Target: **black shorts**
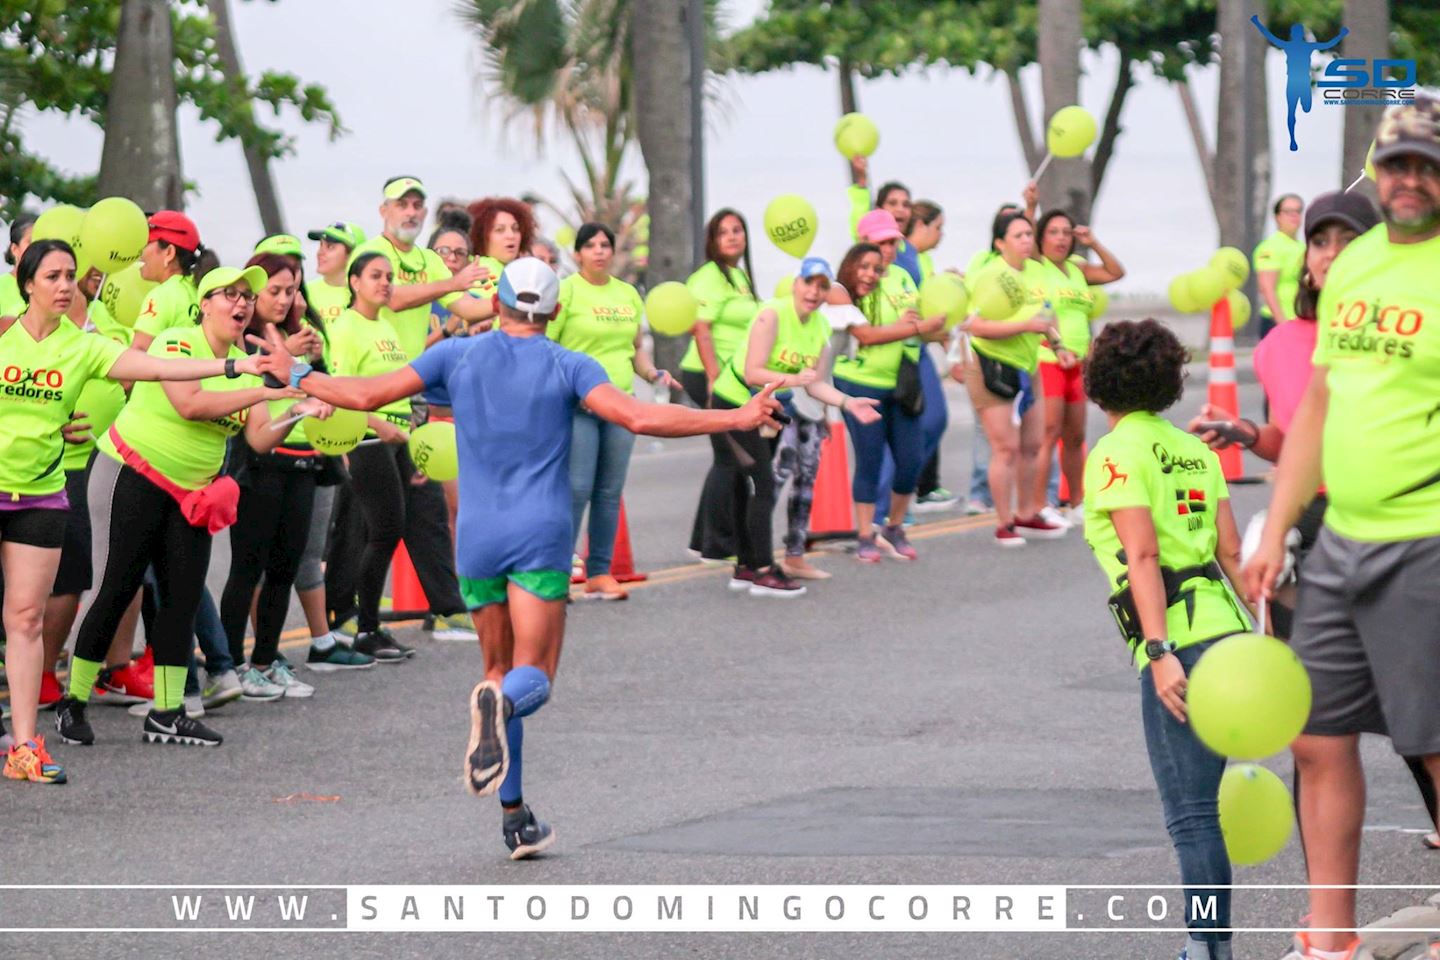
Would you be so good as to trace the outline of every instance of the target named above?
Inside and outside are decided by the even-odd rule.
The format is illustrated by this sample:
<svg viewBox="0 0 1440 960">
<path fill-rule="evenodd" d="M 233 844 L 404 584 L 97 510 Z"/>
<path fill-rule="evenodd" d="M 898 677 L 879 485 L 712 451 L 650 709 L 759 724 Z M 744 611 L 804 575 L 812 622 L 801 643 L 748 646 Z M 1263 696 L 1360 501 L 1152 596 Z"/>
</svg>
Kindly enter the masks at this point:
<svg viewBox="0 0 1440 960">
<path fill-rule="evenodd" d="M 15 543 L 50 549 L 60 549 L 64 542 L 69 511 L 61 509 L 32 508 L 12 511 L 0 511 L 0 543 Z"/>
<path fill-rule="evenodd" d="M 92 587 L 93 571 L 91 522 L 88 507 L 88 486 L 89 468 L 67 472 L 66 487 L 70 508 L 65 529 L 61 557 L 52 591 L 53 596 L 75 595 L 84 593 Z"/>
</svg>

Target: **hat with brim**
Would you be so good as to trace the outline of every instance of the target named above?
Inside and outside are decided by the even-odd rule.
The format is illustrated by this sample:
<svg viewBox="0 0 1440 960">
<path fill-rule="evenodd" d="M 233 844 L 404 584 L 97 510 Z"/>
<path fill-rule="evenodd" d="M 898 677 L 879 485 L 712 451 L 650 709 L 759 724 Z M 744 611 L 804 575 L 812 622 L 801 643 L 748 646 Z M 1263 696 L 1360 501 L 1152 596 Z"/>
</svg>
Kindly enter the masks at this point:
<svg viewBox="0 0 1440 960">
<path fill-rule="evenodd" d="M 344 245 L 352 250 L 366 240 L 365 232 L 351 222 L 335 222 L 321 229 L 309 231 L 306 236 L 313 241 L 328 240 Z"/>
<path fill-rule="evenodd" d="M 797 275 L 799 279 L 806 280 L 821 276 L 832 283 L 835 279 L 832 268 L 825 259 L 818 257 L 807 257 L 802 261 Z"/>
<path fill-rule="evenodd" d="M 205 275 L 197 289 L 198 298 L 203 299 L 213 292 L 243 281 L 247 284 L 252 292 L 258 294 L 266 285 L 268 277 L 264 269 L 258 266 L 244 268 L 226 267 L 222 266 L 214 269 Z"/>
<path fill-rule="evenodd" d="M 276 234 L 263 239 L 254 247 L 253 254 L 263 254 L 268 253 L 286 256 L 303 257 L 303 252 L 300 241 L 296 236 L 285 234 Z"/>
<path fill-rule="evenodd" d="M 1417 93 L 1413 103 L 1388 107 L 1382 117 L 1376 134 L 1373 161 L 1377 165 L 1397 156 L 1417 155 L 1440 165 L 1440 98 L 1424 93 Z"/>
<path fill-rule="evenodd" d="M 400 176 L 387 181 L 383 189 L 383 195 L 386 200 L 397 200 L 412 191 L 420 194 L 422 198 L 427 196 L 427 192 L 422 182 L 417 178 L 406 176 Z"/>
<path fill-rule="evenodd" d="M 1333 223 L 1340 223 L 1360 234 L 1365 233 L 1378 224 L 1379 216 L 1374 206 L 1368 198 L 1357 192 L 1333 191 L 1321 195 L 1313 200 L 1306 210 L 1304 226 L 1304 236 L 1307 241 L 1324 226 Z"/>
<path fill-rule="evenodd" d="M 502 272 L 497 291 L 500 303 L 525 314 L 533 320 L 553 314 L 558 305 L 559 281 L 553 269 L 535 257 L 522 257 L 511 262 Z"/>
<path fill-rule="evenodd" d="M 876 209 L 870 211 L 860 218 L 856 226 L 856 235 L 862 242 L 881 243 L 894 239 L 899 239 L 903 236 L 893 215 L 888 210 Z"/>
</svg>

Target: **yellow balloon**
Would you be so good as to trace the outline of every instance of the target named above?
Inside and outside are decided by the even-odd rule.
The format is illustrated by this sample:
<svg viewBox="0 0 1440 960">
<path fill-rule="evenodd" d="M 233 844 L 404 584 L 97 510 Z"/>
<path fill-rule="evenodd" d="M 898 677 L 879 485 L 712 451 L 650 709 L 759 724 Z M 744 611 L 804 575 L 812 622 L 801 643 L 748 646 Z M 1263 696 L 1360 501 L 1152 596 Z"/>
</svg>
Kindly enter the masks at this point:
<svg viewBox="0 0 1440 960">
<path fill-rule="evenodd" d="M 1226 300 L 1229 305 L 1232 329 L 1238 330 L 1244 327 L 1251 319 L 1252 311 L 1252 305 L 1249 299 L 1239 290 L 1231 290 L 1226 295 Z"/>
<path fill-rule="evenodd" d="M 793 285 L 797 277 L 793 274 L 782 277 L 777 283 L 774 292 L 775 298 L 785 298 L 791 296 L 793 289 Z"/>
<path fill-rule="evenodd" d="M 328 455 L 336 456 L 350 452 L 364 439 L 367 431 L 367 417 L 365 412 L 336 408 L 330 418 L 323 420 L 307 416 L 301 423 L 306 437 L 314 449 Z"/>
<path fill-rule="evenodd" d="M 133 327 L 146 297 L 155 284 L 141 276 L 138 262 L 107 276 L 98 293 L 99 298 L 116 322 L 126 327 Z"/>
<path fill-rule="evenodd" d="M 1097 129 L 1095 118 L 1082 107 L 1076 105 L 1062 108 L 1053 115 L 1047 127 L 1046 139 L 1048 151 L 1057 157 L 1067 158 L 1080 156 L 1095 140 Z"/>
<path fill-rule="evenodd" d="M 99 201 L 86 213 L 81 231 L 81 241 L 92 263 L 106 274 L 118 271 L 137 261 L 146 244 L 148 236 L 147 218 L 139 206 L 125 197 L 109 197 Z"/>
<path fill-rule="evenodd" d="M 1168 290 L 1169 301 L 1176 311 L 1182 313 L 1190 313 L 1197 312 L 1202 309 L 1195 295 L 1191 290 L 1189 282 L 1189 274 L 1182 274 L 1171 281 Z"/>
<path fill-rule="evenodd" d="M 1092 305 L 1088 317 L 1090 321 L 1095 321 L 1105 313 L 1108 307 L 1109 299 L 1108 294 L 1102 286 L 1090 286 L 1089 290 L 1092 300 Z"/>
<path fill-rule="evenodd" d="M 1226 275 L 1222 271 L 1213 267 L 1205 267 L 1187 274 L 1190 290 L 1200 311 L 1208 310 L 1227 293 Z"/>
<path fill-rule="evenodd" d="M 862 113 L 850 113 L 841 117 L 834 130 L 834 142 L 839 152 L 849 160 L 859 156 L 869 156 L 875 152 L 879 141 L 879 131 L 873 121 Z"/>
<path fill-rule="evenodd" d="M 818 227 L 818 219 L 814 208 L 808 201 L 796 194 L 787 194 L 774 198 L 766 208 L 764 222 L 766 234 L 779 249 L 792 256 L 802 258 L 807 254 L 814 241 Z"/>
<path fill-rule="evenodd" d="M 77 255 L 77 277 L 83 276 L 78 269 L 78 260 L 80 255 L 82 226 L 85 218 L 85 211 L 69 204 L 61 204 L 47 210 L 38 217 L 33 226 L 31 236 L 32 242 L 46 239 L 61 240 L 68 244 Z"/>
<path fill-rule="evenodd" d="M 572 252 L 576 237 L 576 230 L 567 224 L 556 229 L 553 236 L 553 240 L 562 251 L 568 252 Z"/>
<path fill-rule="evenodd" d="M 1280 852 L 1288 842 L 1295 825 L 1293 801 L 1287 788 L 1277 775 L 1263 767 L 1247 763 L 1230 765 L 1223 775 L 1218 793 L 1218 809 L 1222 833 L 1230 860 L 1237 865 L 1253 865 L 1265 862 Z"/>
<path fill-rule="evenodd" d="M 1008 319 L 1023 307 L 1026 301 L 1025 291 L 1012 271 L 1002 268 L 989 271 L 977 281 L 972 302 L 973 309 L 985 319 L 995 321 Z"/>
<path fill-rule="evenodd" d="M 649 291 L 645 301 L 646 317 L 652 331 L 661 335 L 676 336 L 685 334 L 693 328 L 698 312 L 698 301 L 686 285 L 675 280 L 657 285 Z"/>
<path fill-rule="evenodd" d="M 1239 760 L 1256 760 L 1284 750 L 1299 734 L 1309 716 L 1312 696 L 1308 673 L 1294 652 L 1278 639 L 1253 633 L 1230 635 L 1207 649 L 1190 673 L 1186 696 L 1191 726 L 1198 738 L 1217 754 Z"/>
<path fill-rule="evenodd" d="M 457 479 L 459 474 L 457 437 L 454 423 L 446 421 L 430 421 L 409 434 L 408 447 L 412 461 L 417 469 L 432 480 L 442 482 Z"/>
<path fill-rule="evenodd" d="M 1376 181 L 1376 173 L 1373 160 L 1376 144 L 1372 138 L 1372 142 L 1367 152 L 1363 168 L 1364 175 L 1372 181 Z"/>
<path fill-rule="evenodd" d="M 1227 290 L 1233 290 L 1242 285 L 1250 274 L 1250 259 L 1240 250 L 1234 247 L 1222 247 L 1214 254 L 1209 262 L 1209 266 L 1220 271 L 1224 277 Z"/>
<path fill-rule="evenodd" d="M 920 313 L 926 318 L 942 315 L 946 316 L 946 329 L 951 329 L 965 319 L 968 293 L 961 278 L 953 274 L 941 272 L 933 274 L 924 280 L 920 288 Z"/>
</svg>

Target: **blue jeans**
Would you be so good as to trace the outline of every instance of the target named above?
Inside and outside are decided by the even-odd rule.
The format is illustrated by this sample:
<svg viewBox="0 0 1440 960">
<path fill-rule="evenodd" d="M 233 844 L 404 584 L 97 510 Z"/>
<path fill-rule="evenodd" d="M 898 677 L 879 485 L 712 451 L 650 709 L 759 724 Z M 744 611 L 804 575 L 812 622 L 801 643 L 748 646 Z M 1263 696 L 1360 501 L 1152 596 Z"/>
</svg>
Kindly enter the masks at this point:
<svg viewBox="0 0 1440 960">
<path fill-rule="evenodd" d="M 204 655 L 207 674 L 212 677 L 235 668 L 235 663 L 231 655 L 227 638 L 214 600 L 207 587 L 202 593 L 197 610 L 194 629 L 201 650 Z M 192 696 L 200 693 L 196 670 L 197 660 L 193 644 L 190 651 L 185 690 L 185 695 Z"/>
<path fill-rule="evenodd" d="M 948 426 L 948 408 L 944 391 L 940 378 L 930 358 L 922 354 L 918 365 L 924 400 L 924 408 L 919 419 L 923 442 L 921 462 L 922 466 L 929 461 L 938 449 Z M 884 452 L 877 492 L 875 520 L 882 524 L 886 522 L 895 470 L 895 459 L 887 447 Z"/>
<path fill-rule="evenodd" d="M 573 418 L 570 460 L 570 475 L 572 491 L 572 519 L 577 545 L 586 508 L 590 508 L 588 539 L 587 576 L 609 575 L 618 525 L 621 497 L 635 440 L 635 435 L 620 426 L 600 419 L 583 410 L 577 410 Z"/>
<path fill-rule="evenodd" d="M 1230 927 L 1230 890 L 1205 888 L 1231 884 L 1231 867 L 1219 824 L 1217 796 L 1226 761 L 1206 747 L 1196 736 L 1190 726 L 1178 722 L 1158 698 L 1148 668 L 1140 676 L 1142 718 L 1151 768 L 1164 809 L 1165 821 L 1178 860 L 1186 904 L 1187 926 L 1192 937 L 1214 945 L 1215 940 L 1230 940 L 1230 934 L 1207 934 L 1205 930 Z M 1189 646 L 1176 652 L 1188 676 L 1210 643 Z M 1197 920 L 1194 909 L 1196 896 L 1203 904 L 1212 896 L 1217 906 L 1212 916 Z"/>
<path fill-rule="evenodd" d="M 847 411 L 844 417 L 855 451 L 856 460 L 852 484 L 852 498 L 856 503 L 876 504 L 884 455 L 887 448 L 894 458 L 896 466 L 893 488 L 903 494 L 913 494 L 924 462 L 921 418 L 906 414 L 895 400 L 893 389 L 880 389 L 855 383 L 836 376 L 834 380 L 835 388 L 850 396 L 876 399 L 881 420 L 863 426 Z"/>
</svg>

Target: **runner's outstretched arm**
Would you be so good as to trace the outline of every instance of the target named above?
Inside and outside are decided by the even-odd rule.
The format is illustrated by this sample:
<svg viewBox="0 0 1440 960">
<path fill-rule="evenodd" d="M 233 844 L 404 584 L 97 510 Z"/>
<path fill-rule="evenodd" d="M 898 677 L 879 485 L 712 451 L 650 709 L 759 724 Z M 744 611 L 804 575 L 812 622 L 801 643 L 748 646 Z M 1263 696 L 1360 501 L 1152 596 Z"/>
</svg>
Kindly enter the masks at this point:
<svg viewBox="0 0 1440 960">
<path fill-rule="evenodd" d="M 375 410 L 391 402 L 423 392 L 424 385 L 418 373 L 408 366 L 375 377 L 335 377 L 316 372 L 306 375 L 299 388 L 306 394 L 338 407 L 355 410 Z M 249 342 L 270 352 L 251 356 L 258 359 L 259 373 L 269 373 L 287 384 L 294 359 L 285 350 L 283 340 L 272 325 L 267 328 L 265 339 L 249 334 Z"/>
<path fill-rule="evenodd" d="M 584 398 L 585 406 L 596 416 L 624 427 L 634 433 L 665 437 L 677 437 L 733 431 L 747 431 L 766 425 L 777 430 L 782 426 L 770 416 L 780 409 L 780 403 L 772 398 L 777 384 L 771 382 L 742 407 L 731 410 L 696 410 L 676 404 L 659 404 L 642 402 L 607 383 L 592 389 Z"/>
</svg>

